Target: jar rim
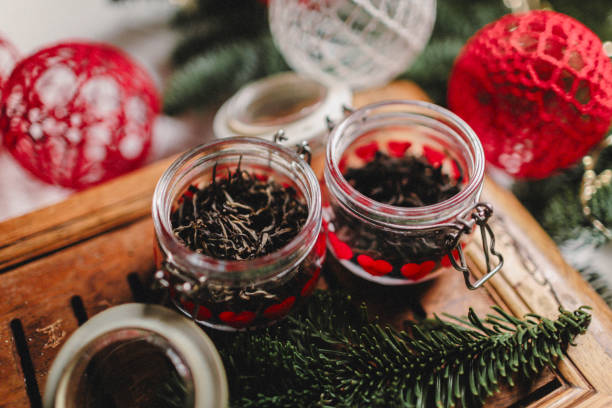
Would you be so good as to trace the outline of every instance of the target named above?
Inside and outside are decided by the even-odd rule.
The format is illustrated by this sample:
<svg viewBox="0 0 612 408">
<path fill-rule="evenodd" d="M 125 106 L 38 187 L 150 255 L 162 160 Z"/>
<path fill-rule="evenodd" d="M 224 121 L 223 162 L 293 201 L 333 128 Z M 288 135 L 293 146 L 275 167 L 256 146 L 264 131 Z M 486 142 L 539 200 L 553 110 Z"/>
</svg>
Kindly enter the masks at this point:
<svg viewBox="0 0 612 408">
<path fill-rule="evenodd" d="M 69 381 L 77 372 L 77 362 L 97 343 L 105 343 L 109 339 L 116 340 L 112 335 L 121 332 L 139 331 L 149 333 L 166 344 L 188 369 L 191 383 L 198 391 L 194 393 L 194 407 L 225 407 L 229 398 L 226 373 L 220 356 L 211 339 L 194 322 L 167 308 L 159 305 L 135 303 L 130 303 L 112 307 L 92 317 L 74 332 L 63 345 L 50 368 L 44 392 L 44 407 L 52 407 L 65 406 L 69 396 Z"/>
<path fill-rule="evenodd" d="M 405 225 L 406 221 L 422 224 L 434 224 L 438 222 L 432 218 L 454 208 L 458 209 L 448 217 L 457 216 L 463 210 L 462 205 L 481 189 L 484 178 L 485 157 L 482 145 L 473 129 L 462 119 L 452 112 L 442 107 L 429 102 L 414 100 L 406 100 L 398 99 L 369 104 L 353 112 L 332 130 L 327 146 L 326 153 L 325 179 L 331 181 L 338 187 L 336 190 L 355 208 L 364 214 L 396 223 L 400 225 Z M 358 121 L 364 121 L 378 109 L 393 106 L 412 108 L 415 111 L 391 111 L 387 113 L 408 113 L 426 118 L 424 111 L 428 110 L 437 115 L 429 118 L 444 124 L 438 118 L 443 118 L 459 132 L 464 135 L 474 153 L 474 169 L 469 178 L 469 182 L 456 194 L 445 200 L 434 204 L 417 207 L 401 207 L 382 203 L 372 199 L 356 190 L 344 177 L 339 167 L 339 162 L 336 158 L 341 156 L 333 153 L 338 143 L 344 133 L 350 125 Z M 415 227 L 414 223 L 411 228 Z"/>
<path fill-rule="evenodd" d="M 288 270 L 299 264 L 312 248 L 321 228 L 321 196 L 319 183 L 312 169 L 297 153 L 279 144 L 256 137 L 235 136 L 213 141 L 195 147 L 185 152 L 168 167 L 158 182 L 154 193 L 152 209 L 155 230 L 159 243 L 177 265 L 186 268 L 189 273 L 201 272 L 211 277 L 225 279 L 241 278 L 246 272 L 259 271 L 253 274 L 259 278 L 277 274 L 276 265 L 292 260 L 291 264 L 282 266 Z M 186 165 L 206 151 L 223 151 L 223 148 L 237 144 L 258 146 L 275 153 L 304 177 L 304 187 L 302 192 L 306 198 L 308 207 L 308 215 L 304 224 L 296 236 L 285 245 L 276 251 L 250 260 L 224 260 L 195 252 L 179 241 L 173 233 L 170 218 L 172 200 L 166 200 L 174 177 Z M 240 154 L 245 157 L 250 153 L 246 151 Z M 299 253 L 297 257 L 290 256 Z"/>
</svg>

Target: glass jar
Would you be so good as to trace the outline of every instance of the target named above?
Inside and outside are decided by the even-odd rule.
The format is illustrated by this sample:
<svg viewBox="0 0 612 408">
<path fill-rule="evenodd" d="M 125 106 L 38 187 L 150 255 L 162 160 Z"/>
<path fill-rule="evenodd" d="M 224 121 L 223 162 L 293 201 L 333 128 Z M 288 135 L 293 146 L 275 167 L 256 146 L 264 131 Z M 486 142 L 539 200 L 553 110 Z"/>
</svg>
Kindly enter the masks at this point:
<svg viewBox="0 0 612 408">
<path fill-rule="evenodd" d="M 168 287 L 171 300 L 177 308 L 200 324 L 222 330 L 236 330 L 265 326 L 281 319 L 312 293 L 318 279 L 325 254 L 325 236 L 321 226 L 321 195 L 318 181 L 308 164 L 296 153 L 278 144 L 257 138 L 233 137 L 212 142 L 195 148 L 182 155 L 163 174 L 155 190 L 153 201 L 153 216 L 157 241 L 157 262 L 159 270 L 155 275 L 159 282 Z M 264 256 L 246 261 L 220 260 L 191 250 L 174 235 L 170 217 L 180 200 L 190 199 L 188 190 L 193 184 L 201 188 L 210 183 L 215 172 L 217 180 L 229 171 L 234 171 L 238 166 L 259 179 L 273 179 L 278 183 L 293 187 L 299 199 L 307 205 L 309 215 L 299 233 L 282 248 Z"/>
<path fill-rule="evenodd" d="M 48 374 L 44 395 L 44 408 L 114 407 L 118 408 L 141 406 L 174 406 L 200 408 L 225 408 L 228 403 L 228 387 L 224 368 L 220 357 L 210 338 L 192 322 L 172 310 L 156 305 L 126 304 L 107 309 L 93 317 L 75 331 L 65 343 L 56 357 Z"/>
<path fill-rule="evenodd" d="M 324 208 L 325 217 L 328 222 L 328 247 L 332 255 L 346 268 L 358 276 L 384 285 L 400 285 L 411 284 L 434 278 L 445 268 L 452 266 L 464 273 L 466 284 L 470 289 L 477 288 L 501 268 L 504 259 L 495 251 L 493 234 L 486 222 L 493 211 L 489 205 L 478 202 L 483 184 L 485 163 L 483 149 L 475 133 L 465 122 L 448 110 L 430 103 L 415 101 L 387 101 L 366 106 L 352 113 L 332 131 L 326 152 L 325 181 L 329 196 L 329 205 Z M 462 185 L 460 191 L 448 199 L 434 204 L 417 207 L 398 207 L 378 202 L 358 192 L 342 175 L 348 167 L 361 167 L 374 157 L 378 150 L 396 158 L 407 154 L 425 157 L 432 166 L 441 168 L 442 172 Z M 472 285 L 462 248 L 467 238 L 474 230 L 476 225 L 480 226 L 483 248 L 486 258 L 487 274 L 479 281 Z M 498 259 L 495 265 L 491 265 L 492 255 Z"/>
</svg>

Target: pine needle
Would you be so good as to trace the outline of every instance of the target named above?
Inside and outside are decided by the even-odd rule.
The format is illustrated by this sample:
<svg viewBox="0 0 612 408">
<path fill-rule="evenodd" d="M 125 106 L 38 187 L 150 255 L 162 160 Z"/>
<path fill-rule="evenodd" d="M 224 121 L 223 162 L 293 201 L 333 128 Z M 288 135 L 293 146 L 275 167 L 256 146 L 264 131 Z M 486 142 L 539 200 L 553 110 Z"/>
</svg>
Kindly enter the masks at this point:
<svg viewBox="0 0 612 408">
<path fill-rule="evenodd" d="M 357 406 L 380 407 L 420 406 L 425 407 L 480 406 L 487 397 L 496 393 L 503 378 L 512 387 L 517 373 L 529 379 L 562 357 L 560 350 L 573 342 L 576 336 L 586 331 L 591 319 L 587 306 L 572 312 L 561 309 L 558 320 L 551 320 L 534 315 L 527 320 L 518 319 L 495 307 L 492 314 L 483 319 L 469 309 L 468 319 L 444 320 L 438 317 L 420 322 L 407 322 L 408 334 L 368 320 L 365 308 L 356 308 L 347 294 L 318 291 L 305 309 L 278 326 L 256 332 L 218 335 L 214 337 L 224 360 L 230 384 L 231 405 L 238 407 L 287 407 L 316 406 L 353 407 Z"/>
<path fill-rule="evenodd" d="M 193 107 L 200 107 L 221 101 L 235 92 L 246 82 L 286 69 L 286 64 L 274 46 L 270 36 L 262 36 L 249 40 L 244 40 L 215 48 L 203 54 L 193 58 L 173 74 L 166 88 L 164 95 L 164 111 L 169 114 L 177 114 Z"/>
</svg>

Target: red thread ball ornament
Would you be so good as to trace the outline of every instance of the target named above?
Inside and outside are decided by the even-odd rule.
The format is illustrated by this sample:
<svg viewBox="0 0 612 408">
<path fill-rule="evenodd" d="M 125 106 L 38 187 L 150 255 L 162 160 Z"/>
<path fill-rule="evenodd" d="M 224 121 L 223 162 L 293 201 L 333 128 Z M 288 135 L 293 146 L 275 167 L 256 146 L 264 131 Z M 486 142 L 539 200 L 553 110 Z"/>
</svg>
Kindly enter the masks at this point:
<svg viewBox="0 0 612 408">
<path fill-rule="evenodd" d="M 557 170 L 573 164 L 601 139 L 608 130 L 612 116 L 612 64 L 604 52 L 602 43 L 596 35 L 581 23 L 566 15 L 550 11 L 533 11 L 522 14 L 510 14 L 484 27 L 471 38 L 457 58 L 449 81 L 448 100 L 450 108 L 467 122 L 481 139 L 487 160 L 494 165 L 517 177 L 544 178 Z"/>
<path fill-rule="evenodd" d="M 5 146 L 22 166 L 45 182 L 80 189 L 103 182 L 140 166 L 150 150 L 153 121 L 160 109 L 159 97 L 153 82 L 145 70 L 116 48 L 104 44 L 64 43 L 41 50 L 17 64 L 5 86 L 0 109 L 0 128 Z"/>
</svg>

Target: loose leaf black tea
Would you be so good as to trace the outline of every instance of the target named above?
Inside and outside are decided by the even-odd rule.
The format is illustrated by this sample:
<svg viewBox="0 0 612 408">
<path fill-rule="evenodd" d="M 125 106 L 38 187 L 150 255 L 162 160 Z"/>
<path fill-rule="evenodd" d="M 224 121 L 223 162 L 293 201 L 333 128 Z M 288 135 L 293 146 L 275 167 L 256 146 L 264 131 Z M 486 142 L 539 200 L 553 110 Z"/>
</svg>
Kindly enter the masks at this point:
<svg viewBox="0 0 612 408">
<path fill-rule="evenodd" d="M 364 166 L 359 168 L 348 168 L 344 174 L 345 179 L 358 191 L 369 198 L 382 203 L 402 207 L 417 207 L 435 204 L 448 199 L 459 192 L 462 184 L 453 180 L 442 171 L 442 166 L 432 166 L 425 157 L 418 157 L 410 155 L 399 157 L 392 157 L 378 150 L 373 159 Z"/>
<path fill-rule="evenodd" d="M 334 217 L 332 223 L 334 232 L 330 234 L 330 242 L 338 258 L 357 264 L 366 273 L 373 276 L 384 276 L 401 279 L 420 280 L 438 267 L 451 265 L 447 256 L 446 240 L 448 229 L 435 229 L 419 231 L 391 231 L 381 228 L 376 224 L 365 222 L 332 201 Z M 399 207 L 420 207 L 435 204 L 449 199 L 461 191 L 463 174 L 459 165 L 450 157 L 425 145 L 423 157 L 405 153 L 389 155 L 379 150 L 376 143 L 356 149 L 356 155 L 367 162 L 361 167 L 350 167 L 343 171 L 343 176 L 357 191 L 378 202 Z M 443 165 L 444 160 L 450 165 L 451 175 L 447 174 Z"/>
<path fill-rule="evenodd" d="M 204 188 L 192 184 L 179 200 L 171 215 L 173 232 L 179 240 L 192 250 L 218 259 L 242 261 L 260 257 L 277 251 L 294 239 L 306 224 L 309 211 L 307 204 L 297 190 L 281 178 L 242 169 L 240 159 L 235 170 L 213 166 L 212 179 Z M 178 308 L 198 322 L 225 330 L 232 329 L 242 330 L 268 325 L 283 318 L 294 309 L 299 307 L 313 291 L 320 274 L 320 269 L 325 253 L 325 236 L 320 233 L 313 246 L 299 264 L 278 271 L 280 276 L 268 277 L 259 283 L 255 277 L 247 281 L 229 280 L 221 276 L 212 276 L 194 292 L 188 295 L 170 294 Z M 180 275 L 191 271 L 182 271 L 168 261 L 163 268 L 173 272 L 166 275 L 171 287 L 181 284 Z"/>
<path fill-rule="evenodd" d="M 281 248 L 296 236 L 304 225 L 308 215 L 307 205 L 299 199 L 295 188 L 285 184 L 280 184 L 271 178 L 260 177 L 241 169 L 240 162 L 233 173 L 227 168 L 227 177 L 218 180 L 216 176 L 218 165 L 214 165 L 211 183 L 200 189 L 192 185 L 184 195 L 178 207 L 170 216 L 174 233 L 186 246 L 195 251 L 218 259 L 229 260 L 247 260 L 263 256 Z"/>
</svg>

